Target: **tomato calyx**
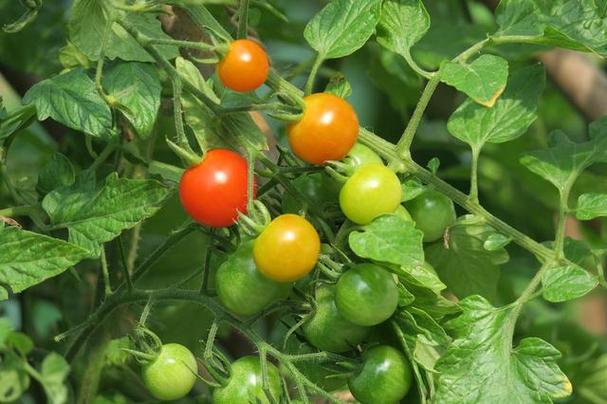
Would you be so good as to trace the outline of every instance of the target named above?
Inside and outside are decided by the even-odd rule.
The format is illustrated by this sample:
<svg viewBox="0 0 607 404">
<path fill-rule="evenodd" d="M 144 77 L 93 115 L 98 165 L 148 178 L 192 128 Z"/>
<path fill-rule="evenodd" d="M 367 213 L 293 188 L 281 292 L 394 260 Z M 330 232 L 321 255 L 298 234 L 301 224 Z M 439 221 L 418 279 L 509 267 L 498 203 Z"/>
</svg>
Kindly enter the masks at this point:
<svg viewBox="0 0 607 404">
<path fill-rule="evenodd" d="M 239 211 L 238 217 L 238 221 L 237 223 L 240 229 L 246 234 L 252 237 L 255 237 L 261 233 L 270 223 L 272 221 L 271 216 L 268 210 L 262 202 L 258 200 L 254 200 L 253 205 L 248 213 L 246 215 Z"/>
</svg>

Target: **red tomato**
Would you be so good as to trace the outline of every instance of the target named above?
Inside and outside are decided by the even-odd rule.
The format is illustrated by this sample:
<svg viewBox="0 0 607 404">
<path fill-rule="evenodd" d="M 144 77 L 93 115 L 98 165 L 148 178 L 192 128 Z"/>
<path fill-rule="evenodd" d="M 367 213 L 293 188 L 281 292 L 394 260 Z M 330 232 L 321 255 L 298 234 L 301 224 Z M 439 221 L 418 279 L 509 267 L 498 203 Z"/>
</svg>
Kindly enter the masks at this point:
<svg viewBox="0 0 607 404">
<path fill-rule="evenodd" d="M 195 220 L 204 225 L 212 227 L 226 227 L 231 225 L 236 221 L 239 211 L 246 214 L 247 202 L 247 161 L 240 155 L 230 150 L 224 149 L 215 149 L 207 152 L 202 162 L 187 169 L 180 180 L 179 189 L 181 203 L 188 214 Z M 255 193 L 255 183 L 253 188 Z"/>
<path fill-rule="evenodd" d="M 321 164 L 329 160 L 341 160 L 348 153 L 355 143 L 359 132 L 358 120 L 355 111 L 349 103 L 341 98 L 327 93 L 317 93 L 304 98 L 305 104 L 305 109 L 301 120 L 289 126 L 287 130 L 290 145 L 294 153 L 301 159 L 312 164 Z"/>
<path fill-rule="evenodd" d="M 239 39 L 230 43 L 229 51 L 217 66 L 217 72 L 222 83 L 227 87 L 235 91 L 242 92 L 246 92 L 254 90 L 261 86 L 265 81 L 268 75 L 269 67 L 269 59 L 264 49 L 257 43 L 248 39 Z"/>
</svg>

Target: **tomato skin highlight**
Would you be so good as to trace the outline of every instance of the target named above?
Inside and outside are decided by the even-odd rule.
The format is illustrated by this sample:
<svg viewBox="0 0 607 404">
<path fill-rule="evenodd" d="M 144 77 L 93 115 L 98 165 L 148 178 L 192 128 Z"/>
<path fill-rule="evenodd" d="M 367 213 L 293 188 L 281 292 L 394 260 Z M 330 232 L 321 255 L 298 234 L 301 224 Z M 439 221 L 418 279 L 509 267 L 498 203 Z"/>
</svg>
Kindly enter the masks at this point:
<svg viewBox="0 0 607 404">
<path fill-rule="evenodd" d="M 327 93 L 317 93 L 304 97 L 305 107 L 302 119 L 290 125 L 287 129 L 289 143 L 294 154 L 302 160 L 312 164 L 322 164 L 329 160 L 340 160 L 350 151 L 357 139 L 359 130 L 358 120 L 355 111 L 349 103 L 341 98 Z"/>
<path fill-rule="evenodd" d="M 397 403 L 404 398 L 411 386 L 412 380 L 411 366 L 403 354 L 396 349 L 388 345 L 380 345 L 370 349 L 363 354 L 363 364 L 358 374 L 349 380 L 348 384 L 351 392 L 357 400 L 364 404 L 376 404 L 380 403 L 385 404 Z"/>
<path fill-rule="evenodd" d="M 335 286 L 322 286 L 317 289 L 316 294 L 316 309 L 310 320 L 304 324 L 303 329 L 304 335 L 309 342 L 318 349 L 336 353 L 342 353 L 350 350 L 367 338 L 371 330 L 371 328 L 354 324 L 343 317 L 337 308 L 335 301 Z"/>
<path fill-rule="evenodd" d="M 181 203 L 185 210 L 194 220 L 203 225 L 217 228 L 230 226 L 238 219 L 238 212 L 247 213 L 247 161 L 237 153 L 226 149 L 215 149 L 207 152 L 202 162 L 187 169 L 182 176 L 179 186 L 179 192 Z M 255 194 L 255 183 L 253 189 Z"/>
<path fill-rule="evenodd" d="M 228 52 L 217 66 L 217 73 L 224 86 L 238 92 L 247 92 L 252 91 L 258 88 L 266 81 L 269 70 L 269 60 L 266 51 L 257 42 L 247 39 L 238 39 L 230 43 Z"/>
<path fill-rule="evenodd" d="M 358 169 L 345 183 L 340 193 L 340 207 L 345 216 L 353 222 L 359 224 L 364 225 L 369 223 L 378 216 L 394 212 L 400 204 L 401 194 L 401 185 L 399 180 L 395 173 L 385 166 L 377 164 L 367 164 Z"/>
<path fill-rule="evenodd" d="M 256 402 L 266 404 L 271 402 L 265 394 L 263 390 L 262 381 L 261 362 L 257 356 L 245 356 L 237 360 L 231 364 L 231 373 L 227 385 L 216 389 L 213 393 L 213 404 L 220 404 L 252 403 Z M 277 403 L 282 395 L 281 381 L 278 369 L 273 364 L 268 362 L 267 367 L 269 386 L 269 390 Z"/>
<path fill-rule="evenodd" d="M 397 286 L 391 273 L 376 265 L 367 263 L 355 266 L 342 274 L 337 283 L 335 301 L 340 314 L 352 323 L 363 326 L 371 326 L 379 324 L 391 317 L 397 307 L 399 295 Z"/>
<path fill-rule="evenodd" d="M 312 224 L 302 217 L 294 214 L 284 214 L 274 219 L 261 233 L 255 241 L 253 251 L 254 259 L 258 269 L 267 277 L 278 282 L 292 282 L 306 276 L 316 265 L 320 252 L 320 238 Z"/>
<path fill-rule="evenodd" d="M 446 196 L 433 189 L 428 189 L 415 198 L 405 203 L 405 206 L 410 213 L 418 228 L 424 233 L 423 241 L 428 242 L 435 241 L 443 237 L 444 231 L 455 222 L 456 218 L 455 208 L 452 201 Z"/>
<path fill-rule="evenodd" d="M 258 313 L 274 302 L 287 297 L 293 286 L 289 283 L 282 283 L 276 282 L 266 277 L 257 269 L 253 257 L 253 242 L 251 241 L 243 244 L 220 265 L 215 276 L 215 282 L 217 294 L 220 301 L 224 306 L 234 313 L 241 316 L 250 316 Z"/>
<path fill-rule="evenodd" d="M 190 391 L 194 385 L 197 379 L 197 364 L 196 359 L 190 350 L 181 344 L 172 343 L 162 345 L 161 350 L 157 358 L 144 366 L 142 373 L 143 380 L 149 392 L 156 398 L 160 400 L 176 400 L 186 396 Z"/>
</svg>

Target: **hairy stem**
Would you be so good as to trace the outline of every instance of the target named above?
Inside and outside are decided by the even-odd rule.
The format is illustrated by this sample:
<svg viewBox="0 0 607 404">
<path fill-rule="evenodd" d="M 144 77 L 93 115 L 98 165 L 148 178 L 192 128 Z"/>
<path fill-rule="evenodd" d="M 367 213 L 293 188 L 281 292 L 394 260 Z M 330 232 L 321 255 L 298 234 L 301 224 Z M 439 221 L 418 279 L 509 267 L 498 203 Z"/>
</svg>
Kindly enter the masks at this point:
<svg viewBox="0 0 607 404">
<path fill-rule="evenodd" d="M 314 84 L 318 71 L 324 60 L 324 58 L 321 54 L 317 54 L 313 64 L 309 75 L 305 85 L 305 95 L 310 95 L 313 90 Z"/>
</svg>

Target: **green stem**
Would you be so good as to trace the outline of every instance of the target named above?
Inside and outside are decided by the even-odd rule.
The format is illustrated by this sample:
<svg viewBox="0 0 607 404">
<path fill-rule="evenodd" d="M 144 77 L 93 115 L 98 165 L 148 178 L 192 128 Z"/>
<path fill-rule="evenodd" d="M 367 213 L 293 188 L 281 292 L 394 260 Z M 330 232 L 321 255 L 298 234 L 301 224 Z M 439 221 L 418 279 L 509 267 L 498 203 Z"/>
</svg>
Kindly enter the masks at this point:
<svg viewBox="0 0 607 404">
<path fill-rule="evenodd" d="M 324 60 L 324 55 L 323 57 L 319 52 L 316 56 L 306 83 L 305 86 L 305 95 L 309 95 L 312 93 L 315 80 L 318 71 Z"/>
<path fill-rule="evenodd" d="M 218 50 L 218 47 L 204 42 L 197 42 L 181 40 L 169 39 L 154 38 L 150 38 L 149 43 L 153 45 L 166 45 L 179 47 L 184 48 L 188 48 L 195 49 L 203 51 L 211 51 L 213 52 Z"/>
<path fill-rule="evenodd" d="M 469 197 L 471 201 L 478 204 L 479 203 L 478 194 L 478 163 L 481 147 L 473 146 L 472 149 L 471 173 L 470 178 L 470 188 Z"/>
<path fill-rule="evenodd" d="M 11 208 L 0 209 L 0 216 L 9 217 L 28 216 L 39 211 L 39 207 L 36 205 L 23 205 L 25 206 L 9 207 Z"/>
<path fill-rule="evenodd" d="M 577 176 L 571 176 L 571 180 L 566 183 L 563 190 L 560 193 L 560 199 L 558 219 L 556 229 L 555 241 L 554 245 L 555 259 L 558 260 L 564 257 L 564 246 L 566 225 L 568 208 L 568 202 L 570 191 L 574 181 Z"/>
<path fill-rule="evenodd" d="M 90 171 L 95 171 L 112 153 L 116 147 L 116 144 L 112 143 L 108 143 L 102 151 L 95 159 L 89 168 Z"/>
<path fill-rule="evenodd" d="M 102 245 L 100 257 L 101 267 L 104 283 L 104 293 L 106 300 L 112 293 L 112 292 L 108 267 L 106 255 L 105 250 L 105 245 Z"/>
<path fill-rule="evenodd" d="M 240 39 L 246 38 L 248 30 L 248 18 L 249 0 L 240 0 L 240 3 L 238 11 L 238 28 L 237 37 Z"/>
<path fill-rule="evenodd" d="M 102 39 L 100 47 L 100 52 L 98 61 L 96 67 L 95 77 L 95 81 L 96 89 L 99 95 L 109 104 L 110 104 L 108 97 L 103 88 L 102 83 L 102 79 L 105 57 L 105 51 L 107 44 L 111 31 L 111 27 L 114 23 L 113 19 L 108 18 L 103 32 Z"/>
<path fill-rule="evenodd" d="M 128 292 L 132 292 L 133 288 L 132 282 L 128 266 L 128 264 L 123 244 L 121 235 L 115 240 L 118 245 L 119 255 L 120 253 L 121 267 L 124 274 Z"/>
<path fill-rule="evenodd" d="M 410 148 L 414 137 L 430 100 L 440 82 L 440 72 L 437 72 L 432 75 L 425 88 L 416 107 L 402 136 L 397 145 L 397 153 L 400 158 L 410 158 Z"/>
</svg>

